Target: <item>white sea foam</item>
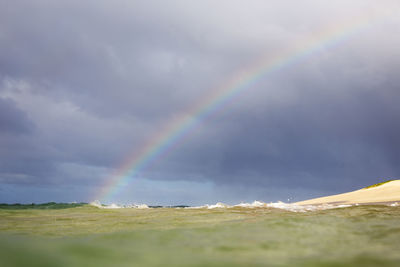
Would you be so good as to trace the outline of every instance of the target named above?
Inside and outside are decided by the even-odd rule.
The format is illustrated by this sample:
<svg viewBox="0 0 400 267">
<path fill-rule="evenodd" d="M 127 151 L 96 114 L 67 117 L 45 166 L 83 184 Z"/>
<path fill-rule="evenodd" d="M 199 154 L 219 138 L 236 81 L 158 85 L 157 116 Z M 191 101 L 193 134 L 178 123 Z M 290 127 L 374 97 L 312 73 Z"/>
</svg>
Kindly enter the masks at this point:
<svg viewBox="0 0 400 267">
<path fill-rule="evenodd" d="M 96 200 L 91 202 L 90 201 L 89 205 L 100 208 L 102 208 L 102 203 L 101 205 L 100 201 Z"/>
<path fill-rule="evenodd" d="M 353 206 L 351 205 L 334 205 L 330 204 L 312 205 L 299 205 L 290 203 L 278 202 L 265 203 L 260 201 L 255 201 L 252 203 L 242 203 L 234 205 L 228 205 L 220 202 L 213 205 L 206 204 L 208 205 L 191 207 L 187 207 L 187 209 L 206 209 L 239 208 L 237 207 L 244 208 L 272 208 L 290 211 L 293 212 L 302 212 L 322 210 L 339 208 L 343 208 Z"/>
<path fill-rule="evenodd" d="M 258 201 L 254 201 L 253 203 L 242 203 L 232 206 L 235 207 L 251 208 L 268 207 L 266 203 Z"/>
<path fill-rule="evenodd" d="M 220 202 L 217 203 L 212 205 L 210 205 L 208 204 L 200 206 L 186 207 L 186 209 L 211 209 L 224 208 L 228 208 L 232 207 L 228 205 Z"/>
<path fill-rule="evenodd" d="M 89 204 L 89 205 L 104 209 L 115 209 L 128 208 L 143 209 L 147 209 L 149 208 L 148 205 L 144 204 L 136 204 L 120 205 L 113 203 L 109 205 L 101 204 L 100 201 L 96 200 L 90 203 Z"/>
<path fill-rule="evenodd" d="M 229 208 L 230 206 L 226 204 L 219 202 L 213 205 L 206 205 L 208 209 L 224 208 Z"/>
<path fill-rule="evenodd" d="M 323 210 L 341 208 L 351 207 L 353 205 L 343 205 L 345 204 L 339 205 L 328 204 L 312 205 L 301 205 L 288 203 L 278 202 L 276 203 L 271 203 L 267 204 L 269 208 L 270 207 L 275 208 L 282 209 L 294 212 L 303 212 L 312 211 Z"/>
</svg>

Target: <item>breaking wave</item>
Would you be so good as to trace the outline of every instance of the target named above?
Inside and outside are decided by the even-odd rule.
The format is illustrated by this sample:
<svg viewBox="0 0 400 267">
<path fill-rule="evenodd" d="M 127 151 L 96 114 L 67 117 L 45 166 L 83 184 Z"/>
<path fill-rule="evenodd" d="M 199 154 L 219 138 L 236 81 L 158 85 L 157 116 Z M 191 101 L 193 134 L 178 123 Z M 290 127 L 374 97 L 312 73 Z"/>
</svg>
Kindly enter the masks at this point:
<svg viewBox="0 0 400 267">
<path fill-rule="evenodd" d="M 259 201 L 255 201 L 252 203 L 242 203 L 235 205 L 228 205 L 220 202 L 213 205 L 206 205 L 194 207 L 188 207 L 188 209 L 206 209 L 229 208 L 234 208 L 238 207 L 243 208 L 273 208 L 285 210 L 293 212 L 303 212 L 321 210 L 350 207 L 353 205 L 334 205 L 330 204 L 312 205 L 299 205 L 290 203 L 278 202 L 270 203 L 266 203 Z"/>
<path fill-rule="evenodd" d="M 148 205 L 144 204 L 133 204 L 123 205 L 113 204 L 115 203 L 108 205 L 102 204 L 97 200 L 94 201 L 89 203 L 89 205 L 100 208 L 105 209 L 114 209 L 129 208 L 144 209 L 148 209 L 149 207 Z"/>
<path fill-rule="evenodd" d="M 221 209 L 244 208 L 271 208 L 284 210 L 294 212 L 302 212 L 322 210 L 332 209 L 339 208 L 344 208 L 353 206 L 355 205 L 336 205 L 332 204 L 310 205 L 300 205 L 291 203 L 277 202 L 266 203 L 259 201 L 255 201 L 252 203 L 241 203 L 234 205 L 230 205 L 223 203 L 219 202 L 215 204 L 210 205 L 208 204 L 200 206 L 149 206 L 145 204 L 132 204 L 124 205 L 112 204 L 108 205 L 102 204 L 98 201 L 92 201 L 89 205 L 104 209 L 116 209 L 129 208 L 138 209 L 161 208 L 174 208 L 197 209 Z"/>
</svg>

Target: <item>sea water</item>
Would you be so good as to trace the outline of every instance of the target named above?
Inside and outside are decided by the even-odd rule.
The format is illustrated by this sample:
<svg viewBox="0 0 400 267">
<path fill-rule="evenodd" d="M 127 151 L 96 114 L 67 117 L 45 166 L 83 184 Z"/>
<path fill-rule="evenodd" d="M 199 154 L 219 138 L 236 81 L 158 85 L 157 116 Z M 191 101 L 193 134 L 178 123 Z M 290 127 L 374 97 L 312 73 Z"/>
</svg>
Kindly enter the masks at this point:
<svg viewBox="0 0 400 267">
<path fill-rule="evenodd" d="M 283 203 L 266 203 L 265 202 L 242 203 L 235 205 L 228 205 L 221 203 L 196 207 L 163 207 L 155 208 L 145 205 L 109 205 L 76 203 L 72 204 L 61 204 L 53 203 L 38 205 L 0 205 L 0 266 L 400 266 L 400 207 L 395 202 L 388 205 L 364 205 L 342 206 L 333 205 L 305 206 Z"/>
</svg>

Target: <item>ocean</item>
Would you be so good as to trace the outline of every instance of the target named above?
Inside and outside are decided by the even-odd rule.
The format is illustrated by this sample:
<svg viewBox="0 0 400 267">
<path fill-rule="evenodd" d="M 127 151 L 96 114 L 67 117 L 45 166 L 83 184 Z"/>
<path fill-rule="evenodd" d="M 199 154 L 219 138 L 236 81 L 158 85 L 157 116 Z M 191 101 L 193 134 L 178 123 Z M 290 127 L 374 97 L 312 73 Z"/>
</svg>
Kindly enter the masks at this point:
<svg viewBox="0 0 400 267">
<path fill-rule="evenodd" d="M 67 204 L 50 203 L 37 205 L 0 205 L 0 266 L 192 266 L 400 266 L 400 208 L 397 204 L 387 205 L 379 205 L 299 207 L 294 204 L 253 202 L 254 203 L 229 206 L 221 203 L 196 207 L 150 207 L 146 205 L 104 206 L 97 203 L 87 204 L 83 203 Z"/>
</svg>

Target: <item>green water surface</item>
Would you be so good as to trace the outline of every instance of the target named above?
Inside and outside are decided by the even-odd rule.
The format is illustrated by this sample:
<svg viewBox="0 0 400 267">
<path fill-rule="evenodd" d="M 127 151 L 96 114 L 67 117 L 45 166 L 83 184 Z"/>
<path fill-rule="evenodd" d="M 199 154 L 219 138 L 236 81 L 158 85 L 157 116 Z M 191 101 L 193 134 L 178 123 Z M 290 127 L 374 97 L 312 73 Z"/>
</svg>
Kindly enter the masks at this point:
<svg viewBox="0 0 400 267">
<path fill-rule="evenodd" d="M 182 209 L 163 208 L 151 209 L 101 209 L 87 205 L 40 207 L 32 206 L 31 208 L 0 205 L 0 266 L 155 266 L 400 266 L 400 207 L 376 206 L 362 206 L 298 213 L 272 208 Z"/>
</svg>

